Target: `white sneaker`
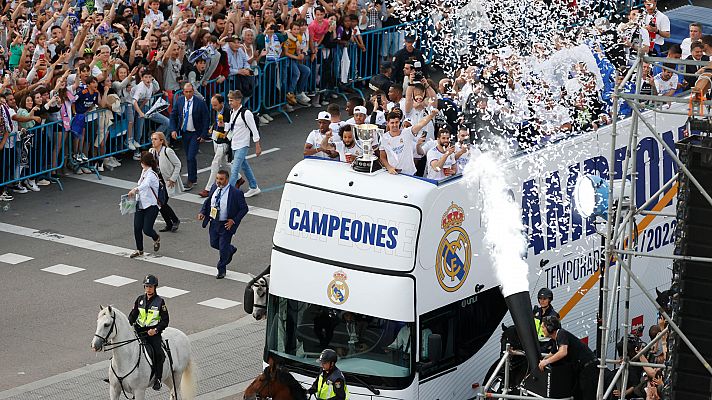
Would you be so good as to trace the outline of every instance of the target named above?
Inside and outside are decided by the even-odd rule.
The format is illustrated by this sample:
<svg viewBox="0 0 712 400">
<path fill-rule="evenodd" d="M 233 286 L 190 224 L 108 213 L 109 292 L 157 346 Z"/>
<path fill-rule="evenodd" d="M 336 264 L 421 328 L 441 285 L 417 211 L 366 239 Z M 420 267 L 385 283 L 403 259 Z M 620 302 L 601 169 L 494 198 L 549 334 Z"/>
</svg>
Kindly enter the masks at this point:
<svg viewBox="0 0 712 400">
<path fill-rule="evenodd" d="M 289 113 L 293 112 L 294 111 L 294 107 L 288 104 L 287 103 L 284 107 L 285 111 Z"/>
<path fill-rule="evenodd" d="M 48 180 L 46 179 L 42 179 L 38 181 L 35 183 L 39 186 L 48 186 L 52 183 Z"/>
<path fill-rule="evenodd" d="M 302 92 L 297 95 L 297 100 L 300 102 L 310 103 L 311 101 L 311 99 L 303 92 Z"/>
<path fill-rule="evenodd" d="M 106 157 L 108 158 L 104 159 L 104 165 L 110 167 L 114 168 L 122 166 L 121 165 L 115 157 Z"/>
<path fill-rule="evenodd" d="M 128 143 L 128 148 L 133 151 L 135 151 L 137 148 L 133 140 L 129 140 Z"/>
<path fill-rule="evenodd" d="M 39 192 L 40 190 L 40 189 L 37 185 L 34 180 L 28 180 L 27 183 L 27 188 L 34 192 Z"/>
<path fill-rule="evenodd" d="M 104 170 L 103 162 L 98 162 L 100 163 L 97 163 L 96 167 L 99 172 L 104 172 L 105 168 Z"/>
<path fill-rule="evenodd" d="M 243 196 L 247 198 L 252 197 L 261 193 L 261 189 L 258 187 L 254 188 L 252 188 L 247 191 Z"/>
<path fill-rule="evenodd" d="M 261 115 L 259 118 L 260 123 L 263 125 L 265 125 L 269 123 L 271 121 L 264 116 L 266 115 Z"/>
<path fill-rule="evenodd" d="M 10 201 L 14 200 L 14 197 L 8 192 L 5 191 L 0 194 L 0 201 Z"/>
<path fill-rule="evenodd" d="M 340 97 L 335 93 L 331 93 L 331 95 L 330 95 L 332 99 L 337 99 Z"/>
<path fill-rule="evenodd" d="M 133 156 L 133 160 L 138 161 L 140 161 L 141 157 L 141 156 L 140 152 L 136 151 Z"/>
<path fill-rule="evenodd" d="M 271 122 L 272 121 L 275 119 L 270 115 L 268 114 L 262 114 L 267 120 Z"/>
<path fill-rule="evenodd" d="M 28 189 L 25 187 L 20 183 L 19 183 L 13 187 L 12 188 L 13 192 L 22 194 L 27 193 L 28 193 Z"/>
<path fill-rule="evenodd" d="M 84 168 L 78 168 L 75 170 L 75 174 L 77 175 L 81 175 L 84 174 L 83 169 Z"/>
<path fill-rule="evenodd" d="M 92 173 L 91 169 L 90 169 L 86 167 L 81 167 L 80 169 L 82 170 L 84 174 L 92 174 Z"/>
<path fill-rule="evenodd" d="M 79 158 L 81 162 L 88 162 L 89 160 L 87 156 L 85 154 L 81 153 L 78 158 Z"/>
<path fill-rule="evenodd" d="M 138 141 L 134 140 L 133 141 L 134 146 L 138 149 L 140 149 L 141 145 Z"/>
</svg>

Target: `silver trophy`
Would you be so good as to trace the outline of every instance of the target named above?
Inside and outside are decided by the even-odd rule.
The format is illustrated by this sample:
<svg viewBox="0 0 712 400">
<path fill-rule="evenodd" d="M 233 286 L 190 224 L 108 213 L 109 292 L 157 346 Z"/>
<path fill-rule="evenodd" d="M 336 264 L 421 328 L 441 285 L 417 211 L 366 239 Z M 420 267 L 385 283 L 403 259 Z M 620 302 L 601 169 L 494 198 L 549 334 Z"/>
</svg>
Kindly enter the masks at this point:
<svg viewBox="0 0 712 400">
<path fill-rule="evenodd" d="M 373 124 L 362 124 L 358 125 L 354 125 L 353 128 L 356 138 L 361 144 L 364 153 L 353 162 L 353 168 L 355 171 L 368 173 L 376 171 L 382 168 L 382 167 L 378 159 L 373 153 L 373 148 L 374 144 L 377 144 L 381 134 L 383 134 L 384 130 Z"/>
</svg>

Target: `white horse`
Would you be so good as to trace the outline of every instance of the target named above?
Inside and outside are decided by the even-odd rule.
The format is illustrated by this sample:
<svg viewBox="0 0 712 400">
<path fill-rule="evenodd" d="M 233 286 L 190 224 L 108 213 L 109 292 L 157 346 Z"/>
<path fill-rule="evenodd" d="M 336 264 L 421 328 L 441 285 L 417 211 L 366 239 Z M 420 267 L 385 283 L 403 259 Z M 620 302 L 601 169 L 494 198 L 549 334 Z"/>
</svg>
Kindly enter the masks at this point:
<svg viewBox="0 0 712 400">
<path fill-rule="evenodd" d="M 267 274 L 256 280 L 252 285 L 253 293 L 253 309 L 252 316 L 257 320 L 267 317 L 267 304 L 269 289 L 270 274 Z"/>
<path fill-rule="evenodd" d="M 144 400 L 146 389 L 152 386 L 150 359 L 144 345 L 140 344 L 139 338 L 129 323 L 127 316 L 117 309 L 110 306 L 105 308 L 100 306 L 100 311 L 97 318 L 97 327 L 91 346 L 94 351 L 112 351 L 111 365 L 109 370 L 110 400 L 118 400 L 122 393 L 127 397 L 132 394 L 136 400 Z M 195 381 L 190 349 L 190 342 L 187 336 L 179 330 L 169 327 L 162 332 L 162 339 L 168 343 L 173 361 L 173 371 L 171 375 L 171 364 L 167 355 L 163 365 L 163 381 L 170 391 L 172 400 L 176 400 L 176 388 L 180 388 L 181 398 L 187 400 L 192 400 L 195 396 Z"/>
</svg>

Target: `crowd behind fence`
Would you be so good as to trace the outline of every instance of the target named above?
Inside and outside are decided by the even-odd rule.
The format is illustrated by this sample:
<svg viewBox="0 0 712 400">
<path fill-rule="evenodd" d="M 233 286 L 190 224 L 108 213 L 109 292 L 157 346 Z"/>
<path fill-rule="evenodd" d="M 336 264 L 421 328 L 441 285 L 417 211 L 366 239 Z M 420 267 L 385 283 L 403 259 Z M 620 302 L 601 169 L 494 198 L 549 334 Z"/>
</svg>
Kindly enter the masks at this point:
<svg viewBox="0 0 712 400">
<path fill-rule="evenodd" d="M 120 166 L 117 157 L 125 153 L 137 152 L 150 146 L 150 133 L 160 129 L 167 131 L 167 118 L 173 105 L 182 94 L 182 88 L 174 91 L 159 90 L 142 109 L 145 114 L 159 99 L 168 103 L 168 108 L 153 114 L 163 118 L 139 118 L 131 103 L 123 103 L 97 108 L 85 114 L 81 134 L 61 121 L 48 122 L 9 133 L 6 143 L 0 152 L 0 189 L 32 181 L 32 188 L 25 184 L 28 190 L 36 188 L 35 181 L 47 181 L 61 184 L 58 173 L 63 167 L 79 174 L 94 174 L 99 178 L 104 169 Z M 403 39 L 406 33 L 420 33 L 418 47 L 425 48 L 427 38 L 424 33 L 429 27 L 424 19 L 362 33 L 365 51 L 352 41 L 348 46 L 329 48 L 323 46 L 317 47 L 314 59 L 306 58 L 303 62 L 311 72 L 303 90 L 311 96 L 338 97 L 346 98 L 346 93 L 355 93 L 361 96 L 369 80 L 378 73 L 381 61 L 390 57 L 403 46 Z M 256 115 L 281 113 L 291 122 L 287 109 L 291 110 L 287 97 L 291 69 L 298 61 L 283 56 L 252 67 L 253 84 L 251 92 L 245 93 L 245 105 Z M 239 75 L 232 75 L 223 80 L 213 79 L 197 87 L 197 92 L 207 103 L 216 94 L 222 94 L 225 99 L 230 91 L 243 87 Z M 215 117 L 215 111 L 211 109 L 211 117 Z"/>
</svg>

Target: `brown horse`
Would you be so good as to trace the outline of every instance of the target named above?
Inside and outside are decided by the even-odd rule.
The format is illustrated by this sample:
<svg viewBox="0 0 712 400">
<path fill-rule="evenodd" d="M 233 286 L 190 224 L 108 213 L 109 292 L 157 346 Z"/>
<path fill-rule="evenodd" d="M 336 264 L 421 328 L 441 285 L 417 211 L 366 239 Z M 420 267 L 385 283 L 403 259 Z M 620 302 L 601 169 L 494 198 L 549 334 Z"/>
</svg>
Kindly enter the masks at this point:
<svg viewBox="0 0 712 400">
<path fill-rule="evenodd" d="M 287 369 L 281 366 L 270 356 L 268 362 L 269 366 L 245 389 L 243 399 L 248 400 L 301 400 L 306 399 L 306 391 L 290 373 Z"/>
</svg>

